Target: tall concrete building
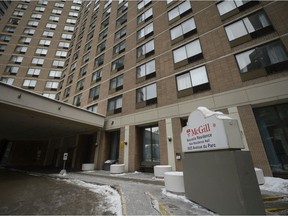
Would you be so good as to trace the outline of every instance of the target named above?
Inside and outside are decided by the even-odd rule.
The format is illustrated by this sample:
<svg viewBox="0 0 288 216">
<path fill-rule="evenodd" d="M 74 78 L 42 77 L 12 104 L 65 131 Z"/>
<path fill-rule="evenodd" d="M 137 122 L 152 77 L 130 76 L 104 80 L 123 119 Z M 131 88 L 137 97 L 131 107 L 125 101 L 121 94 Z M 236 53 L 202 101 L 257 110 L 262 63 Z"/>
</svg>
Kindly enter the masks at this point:
<svg viewBox="0 0 288 216">
<path fill-rule="evenodd" d="M 75 108 L 76 112 L 87 110 L 104 119 L 104 125 L 98 125 L 95 135 L 72 134 L 75 145 L 69 151 L 72 158 L 69 166 L 79 169 L 79 164 L 86 161 L 94 163 L 97 169 L 103 169 L 106 160 L 115 160 L 125 164 L 126 171 L 147 170 L 158 164 L 169 164 L 176 170 L 182 170 L 180 133 L 190 113 L 199 106 L 205 106 L 213 110 L 221 111 L 238 120 L 246 150 L 250 150 L 255 167 L 263 168 L 265 175 L 285 176 L 288 172 L 288 87 L 288 13 L 288 3 L 284 1 L 153 1 L 150 0 L 130 1 L 31 1 L 12 2 L 1 21 L 1 39 L 0 74 L 2 82 L 30 90 L 50 98 L 64 106 L 70 104 L 81 109 Z M 43 161 L 40 165 L 60 165 L 57 159 L 70 136 L 62 134 L 48 139 Z M 89 155 L 90 160 L 80 159 L 79 151 Z"/>
</svg>

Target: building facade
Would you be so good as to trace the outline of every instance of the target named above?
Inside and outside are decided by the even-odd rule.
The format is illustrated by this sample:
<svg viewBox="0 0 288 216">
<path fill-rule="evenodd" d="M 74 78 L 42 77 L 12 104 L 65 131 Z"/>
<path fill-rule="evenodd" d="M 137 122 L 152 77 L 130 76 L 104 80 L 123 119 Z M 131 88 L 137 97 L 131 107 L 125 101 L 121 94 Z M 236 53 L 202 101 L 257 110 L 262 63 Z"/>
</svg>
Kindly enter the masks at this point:
<svg viewBox="0 0 288 216">
<path fill-rule="evenodd" d="M 99 139 L 96 165 L 97 169 L 102 169 L 105 160 L 117 160 L 125 165 L 126 171 L 147 170 L 158 164 L 170 164 L 174 170 L 182 170 L 180 133 L 190 113 L 199 106 L 205 106 L 210 109 L 220 111 L 238 119 L 246 150 L 250 150 L 255 167 L 263 168 L 265 175 L 281 175 L 288 172 L 288 123 L 287 118 L 288 100 L 288 44 L 287 1 L 153 1 L 149 0 L 137 1 L 45 1 L 26 1 L 13 1 L 1 21 L 1 73 L 1 80 L 16 86 L 29 89 L 48 97 L 74 105 L 105 116 L 105 125 Z"/>
</svg>

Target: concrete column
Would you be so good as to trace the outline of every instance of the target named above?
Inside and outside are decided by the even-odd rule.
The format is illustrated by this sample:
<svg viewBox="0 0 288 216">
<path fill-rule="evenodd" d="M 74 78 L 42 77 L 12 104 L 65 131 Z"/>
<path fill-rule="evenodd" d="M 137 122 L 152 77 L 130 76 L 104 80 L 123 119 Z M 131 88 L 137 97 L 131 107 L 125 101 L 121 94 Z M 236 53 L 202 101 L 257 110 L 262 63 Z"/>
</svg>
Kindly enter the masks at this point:
<svg viewBox="0 0 288 216">
<path fill-rule="evenodd" d="M 128 172 L 129 155 L 129 144 L 130 146 L 129 139 L 129 126 L 125 126 L 124 139 L 124 143 L 127 143 L 124 146 L 124 159 L 125 169 L 124 167 L 125 172 Z"/>
<path fill-rule="evenodd" d="M 166 133 L 167 137 L 166 142 L 167 140 L 167 148 L 168 160 L 168 164 L 171 165 L 173 171 L 177 170 L 176 169 L 175 160 L 174 141 L 173 136 L 172 124 L 172 120 L 170 117 L 169 119 L 165 119 L 166 129 Z"/>
<path fill-rule="evenodd" d="M 97 134 L 96 143 L 93 145 L 95 145 L 94 160 L 94 165 L 95 165 L 94 167 L 96 168 L 98 164 L 99 147 L 100 141 L 101 143 L 101 138 L 102 132 L 100 129 L 98 132 L 97 130 Z"/>
<path fill-rule="evenodd" d="M 241 134 L 244 145 L 245 148 L 242 150 L 246 150 L 248 151 L 249 149 L 246 138 L 244 132 L 242 124 L 239 113 L 237 107 L 230 107 L 229 109 L 228 107 L 229 116 L 234 119 L 237 119 Z"/>
</svg>

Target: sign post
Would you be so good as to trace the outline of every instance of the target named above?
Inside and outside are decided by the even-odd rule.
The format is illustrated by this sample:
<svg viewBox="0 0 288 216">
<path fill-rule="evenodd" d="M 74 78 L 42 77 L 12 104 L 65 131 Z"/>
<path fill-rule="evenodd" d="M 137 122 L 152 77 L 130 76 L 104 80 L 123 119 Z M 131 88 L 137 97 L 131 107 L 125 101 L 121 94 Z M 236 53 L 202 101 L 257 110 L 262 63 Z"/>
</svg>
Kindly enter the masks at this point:
<svg viewBox="0 0 288 216">
<path fill-rule="evenodd" d="M 185 196 L 189 199 L 219 214 L 227 214 L 229 215 L 236 214 L 240 215 L 245 214 L 265 214 L 264 206 L 262 200 L 251 156 L 249 151 L 241 151 L 244 147 L 240 131 L 237 120 L 231 118 L 220 112 L 214 112 L 204 107 L 198 107 L 198 109 L 189 115 L 187 126 L 182 129 L 181 138 L 183 157 L 183 172 L 185 192 Z"/>
<path fill-rule="evenodd" d="M 63 156 L 63 168 L 60 172 L 60 175 L 66 175 L 67 173 L 66 169 L 65 168 L 66 162 L 68 158 L 68 153 L 64 153 Z"/>
</svg>

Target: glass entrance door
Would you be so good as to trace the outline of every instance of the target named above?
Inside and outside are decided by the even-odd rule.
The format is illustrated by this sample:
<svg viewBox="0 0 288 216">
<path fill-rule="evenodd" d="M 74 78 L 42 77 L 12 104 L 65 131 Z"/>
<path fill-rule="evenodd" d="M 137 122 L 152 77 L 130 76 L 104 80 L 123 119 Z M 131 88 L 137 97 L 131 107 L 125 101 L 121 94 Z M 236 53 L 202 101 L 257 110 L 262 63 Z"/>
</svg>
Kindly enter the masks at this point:
<svg viewBox="0 0 288 216">
<path fill-rule="evenodd" d="M 157 126 L 155 127 L 147 127 L 143 128 L 143 153 L 142 157 L 144 162 L 155 162 L 159 163 L 160 161 L 159 141 L 159 127 Z"/>
<path fill-rule="evenodd" d="M 288 104 L 280 104 L 282 105 L 277 105 L 266 107 L 254 109 L 254 112 L 258 126 L 264 145 L 265 149 L 270 165 L 271 169 L 273 173 L 280 172 L 288 172 Z"/>
</svg>

